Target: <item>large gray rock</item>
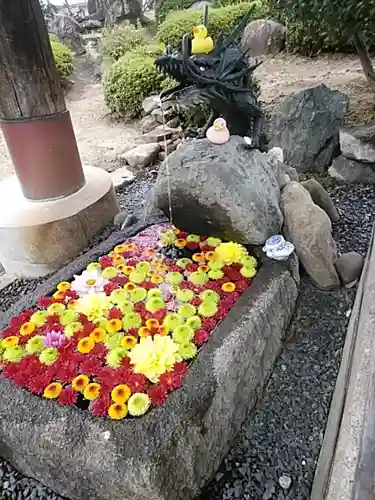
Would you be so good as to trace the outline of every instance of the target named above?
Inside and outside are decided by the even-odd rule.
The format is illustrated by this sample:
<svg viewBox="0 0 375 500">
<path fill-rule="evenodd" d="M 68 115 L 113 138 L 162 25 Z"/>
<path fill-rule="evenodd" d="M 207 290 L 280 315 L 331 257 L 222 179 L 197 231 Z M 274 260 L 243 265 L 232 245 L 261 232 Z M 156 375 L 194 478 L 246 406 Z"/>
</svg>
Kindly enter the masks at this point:
<svg viewBox="0 0 375 500">
<path fill-rule="evenodd" d="M 338 273 L 343 283 L 347 286 L 354 285 L 360 277 L 361 275 L 364 264 L 364 259 L 361 255 L 356 252 L 348 252 L 350 253 L 343 254 L 339 257 L 335 264 Z"/>
<path fill-rule="evenodd" d="M 342 155 L 350 159 L 352 159 L 366 163 L 375 163 L 375 124 L 373 123 L 349 128 L 340 131 L 340 147 Z"/>
<path fill-rule="evenodd" d="M 319 207 L 314 203 L 308 191 L 298 183 L 292 181 L 286 184 L 282 192 L 281 203 L 284 215 L 284 230 L 286 238 L 294 244 L 298 256 L 303 266 L 315 284 L 320 288 L 326 290 L 330 290 L 339 287 L 340 283 L 334 264 L 337 258 L 336 246 L 331 233 L 331 222 L 327 214 Z"/>
<path fill-rule="evenodd" d="M 252 57 L 268 54 L 276 55 L 283 50 L 285 43 L 285 28 L 281 23 L 268 19 L 257 19 L 250 22 L 245 28 L 242 41 L 244 48 L 250 50 L 249 55 Z"/>
<path fill-rule="evenodd" d="M 279 146 L 284 150 L 285 162 L 294 167 L 299 171 L 305 171 L 311 169 L 323 169 L 331 164 L 334 155 L 339 147 L 339 132 L 347 108 L 348 98 L 340 92 L 331 90 L 324 85 L 320 85 L 316 87 L 301 91 L 288 97 L 281 105 L 271 119 L 271 146 Z"/>
<path fill-rule="evenodd" d="M 84 45 L 84 40 L 81 33 L 83 31 L 81 26 L 72 16 L 68 15 L 60 14 L 56 14 L 56 15 L 51 23 L 50 32 L 56 35 L 58 39 L 67 45 L 73 51 L 78 55 L 83 55 L 86 51 Z"/>
<path fill-rule="evenodd" d="M 93 417 L 86 412 L 70 407 L 60 407 L 57 403 L 39 398 L 9 382 L 0 378 L 0 455 L 14 465 L 21 473 L 39 480 L 61 496 L 76 500 L 190 500 L 196 497 L 202 488 L 213 476 L 228 452 L 246 417 L 255 404 L 271 372 L 273 364 L 280 351 L 285 331 L 293 311 L 298 292 L 298 286 L 290 271 L 282 266 L 269 264 L 263 267 L 251 286 L 235 305 L 226 319 L 219 324 L 191 367 L 180 389 L 171 394 L 167 402 L 141 418 L 114 423 L 107 418 Z"/>
<path fill-rule="evenodd" d="M 164 162 L 160 168 L 156 182 L 146 205 L 145 214 L 152 213 L 155 206 L 169 216 L 168 170 L 173 221 L 181 229 L 195 233 L 216 235 L 224 239 L 256 245 L 262 245 L 268 237 L 280 231 L 283 220 L 279 204 L 280 192 L 276 170 L 267 155 L 255 150 L 246 149 L 242 138 L 233 135 L 229 142 L 220 146 L 211 144 L 207 139 L 187 141 L 168 157 L 168 163 Z"/>
<path fill-rule="evenodd" d="M 331 176 L 343 182 L 352 183 L 375 184 L 375 164 L 364 163 L 355 160 L 349 159 L 341 155 L 333 160 L 332 166 L 330 167 L 328 171 Z"/>
</svg>

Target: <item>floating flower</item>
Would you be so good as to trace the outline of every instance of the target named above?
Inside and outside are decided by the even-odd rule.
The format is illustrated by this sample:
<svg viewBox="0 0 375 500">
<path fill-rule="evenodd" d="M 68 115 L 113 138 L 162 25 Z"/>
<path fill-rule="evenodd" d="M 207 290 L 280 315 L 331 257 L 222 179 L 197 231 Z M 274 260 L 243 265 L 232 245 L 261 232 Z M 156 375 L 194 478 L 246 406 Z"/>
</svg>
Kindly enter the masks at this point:
<svg viewBox="0 0 375 500">
<path fill-rule="evenodd" d="M 94 293 L 79 298 L 77 301 L 76 308 L 77 312 L 82 313 L 86 315 L 89 321 L 100 320 L 106 313 L 110 307 L 109 302 L 105 293 Z"/>
<path fill-rule="evenodd" d="M 150 336 L 152 334 L 151 329 L 150 329 L 147 327 L 140 327 L 138 330 L 138 336 L 142 338 Z"/>
<path fill-rule="evenodd" d="M 115 369 L 120 367 L 122 359 L 126 357 L 127 355 L 127 351 L 125 348 L 121 347 L 117 347 L 109 352 L 108 353 L 106 357 L 106 362 L 108 366 Z"/>
<path fill-rule="evenodd" d="M 198 308 L 198 313 L 205 318 L 215 316 L 215 315 L 218 311 L 218 307 L 216 303 L 212 301 L 204 301 Z"/>
<path fill-rule="evenodd" d="M 4 349 L 12 347 L 18 346 L 19 342 L 19 338 L 16 336 L 10 336 L 2 340 L 1 344 Z"/>
<path fill-rule="evenodd" d="M 119 403 L 115 403 L 111 405 L 110 406 L 108 410 L 108 414 L 110 418 L 116 420 L 120 420 L 126 417 L 128 410 L 127 406 L 124 404 Z"/>
<path fill-rule="evenodd" d="M 138 328 L 140 327 L 142 323 L 142 319 L 140 315 L 139 314 L 135 312 L 130 312 L 132 313 L 127 313 L 123 318 L 123 329 L 125 330 L 129 330 L 134 328 Z"/>
<path fill-rule="evenodd" d="M 237 243 L 231 242 L 222 243 L 216 247 L 215 251 L 218 256 L 226 265 L 230 265 L 234 263 L 242 263 L 243 259 L 248 256 L 248 252 L 244 246 Z"/>
<path fill-rule="evenodd" d="M 90 338 L 92 338 L 93 339 L 95 343 L 101 343 L 105 341 L 107 335 L 105 329 L 100 327 L 96 327 L 90 334 Z"/>
<path fill-rule="evenodd" d="M 101 386 L 97 383 L 89 383 L 84 389 L 83 394 L 84 398 L 88 400 L 92 401 L 96 399 L 100 396 L 100 392 Z"/>
<path fill-rule="evenodd" d="M 77 349 L 80 353 L 85 354 L 89 353 L 90 352 L 94 349 L 95 345 L 95 341 L 90 337 L 84 337 L 84 338 L 80 340 L 77 346 Z"/>
<path fill-rule="evenodd" d="M 143 393 L 135 393 L 129 398 L 128 403 L 128 411 L 131 416 L 141 416 L 145 414 L 151 406 L 151 402 L 150 398 L 147 394 Z"/>
<path fill-rule="evenodd" d="M 59 314 L 59 320 L 61 325 L 66 326 L 71 323 L 76 322 L 78 318 L 78 316 L 77 312 L 71 309 L 68 309 Z"/>
<path fill-rule="evenodd" d="M 58 403 L 62 406 L 70 405 L 74 405 L 77 401 L 77 394 L 75 390 L 71 387 L 65 387 L 67 388 L 63 388 L 58 398 Z"/>
<path fill-rule="evenodd" d="M 56 348 L 54 347 L 51 347 L 44 349 L 41 353 L 39 357 L 40 362 L 48 366 L 52 365 L 56 360 L 58 356 L 58 352 Z"/>
<path fill-rule="evenodd" d="M 187 360 L 191 359 L 195 357 L 197 353 L 197 348 L 195 344 L 191 342 L 190 343 L 182 344 L 179 347 L 179 351 L 178 351 L 183 360 Z"/>
<path fill-rule="evenodd" d="M 78 322 L 72 322 L 65 326 L 64 331 L 64 332 L 67 337 L 72 337 L 75 333 L 79 331 L 83 328 L 83 324 L 81 322 L 77 321 Z"/>
<path fill-rule="evenodd" d="M 45 389 L 43 393 L 43 397 L 49 399 L 55 399 L 59 397 L 61 393 L 62 389 L 62 384 L 57 382 L 56 382 L 49 384 Z"/>
<path fill-rule="evenodd" d="M 23 358 L 24 354 L 24 349 L 20 346 L 13 346 L 15 347 L 10 347 L 6 348 L 2 356 L 4 361 L 6 361 L 12 363 L 17 363 Z"/>
<path fill-rule="evenodd" d="M 176 294 L 176 299 L 181 302 L 189 302 L 192 300 L 194 296 L 194 292 L 192 290 L 186 289 L 177 289 Z"/>
<path fill-rule="evenodd" d="M 222 291 L 226 293 L 233 293 L 236 289 L 236 285 L 234 283 L 230 282 L 225 282 L 221 287 Z"/>
<path fill-rule="evenodd" d="M 240 274 L 244 277 L 249 279 L 252 278 L 256 275 L 256 268 L 252 266 L 244 265 L 240 270 Z"/>
<path fill-rule="evenodd" d="M 179 344 L 186 344 L 190 342 L 193 339 L 194 335 L 194 331 L 191 327 L 186 324 L 184 325 L 180 325 L 175 328 L 172 334 L 172 336 L 173 340 Z"/>
<path fill-rule="evenodd" d="M 60 347 L 65 339 L 65 335 L 59 331 L 51 330 L 46 333 L 43 339 L 43 342 L 46 347 L 53 347 L 57 348 Z"/>
<path fill-rule="evenodd" d="M 62 291 L 65 292 L 71 289 L 71 283 L 64 281 L 66 282 L 60 282 L 56 287 L 58 291 Z"/>
<path fill-rule="evenodd" d="M 114 402 L 123 404 L 127 402 L 131 395 L 131 391 L 129 387 L 125 384 L 121 384 L 114 387 L 114 388 L 111 393 L 111 397 Z"/>
<path fill-rule="evenodd" d="M 37 327 L 39 327 L 45 324 L 46 319 L 47 315 L 47 311 L 37 311 L 30 317 L 30 321 Z"/>
<path fill-rule="evenodd" d="M 80 374 L 82 375 L 79 375 L 72 380 L 72 387 L 75 391 L 82 392 L 89 383 L 89 377 L 86 375 Z"/>
<path fill-rule="evenodd" d="M 35 330 L 36 326 L 34 323 L 30 322 L 25 322 L 20 328 L 20 332 L 21 336 L 28 336 L 32 334 Z"/>
<path fill-rule="evenodd" d="M 93 293 L 102 292 L 107 281 L 102 276 L 99 270 L 86 270 L 80 275 L 75 275 L 73 280 L 71 284 L 71 290 L 75 291 L 79 296 L 84 296 Z"/>
<path fill-rule="evenodd" d="M 141 338 L 139 343 L 129 352 L 129 357 L 135 373 L 139 373 L 146 376 L 151 382 L 156 382 L 161 374 L 172 368 L 175 363 L 178 359 L 177 353 L 179 349 L 178 345 L 168 336 L 161 336 L 157 334 L 153 337 Z"/>
<path fill-rule="evenodd" d="M 122 328 L 122 321 L 119 319 L 112 319 L 107 322 L 106 330 L 107 328 L 108 333 L 115 333 L 119 332 Z"/>
<path fill-rule="evenodd" d="M 206 284 L 209 280 L 207 274 L 199 271 L 195 271 L 190 274 L 188 279 L 195 285 L 200 285 L 202 286 Z"/>
</svg>

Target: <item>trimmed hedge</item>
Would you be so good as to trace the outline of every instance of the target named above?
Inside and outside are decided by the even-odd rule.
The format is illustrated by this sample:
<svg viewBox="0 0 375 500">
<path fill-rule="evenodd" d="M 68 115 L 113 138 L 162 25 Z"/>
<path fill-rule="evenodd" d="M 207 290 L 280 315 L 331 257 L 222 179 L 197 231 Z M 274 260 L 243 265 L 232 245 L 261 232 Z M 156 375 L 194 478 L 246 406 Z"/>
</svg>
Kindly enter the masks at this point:
<svg viewBox="0 0 375 500">
<path fill-rule="evenodd" d="M 105 101 L 112 113 L 122 116 L 128 119 L 139 117 L 142 112 L 142 104 L 143 100 L 154 92 L 158 92 L 165 88 L 169 87 L 173 82 L 170 78 L 159 72 L 155 65 L 155 58 L 163 52 L 164 48 L 162 45 L 154 44 L 140 46 L 128 52 L 112 65 L 105 75 L 103 80 L 104 88 Z"/>
<path fill-rule="evenodd" d="M 101 43 L 101 51 L 105 57 L 106 56 L 116 61 L 122 57 L 126 52 L 135 48 L 141 45 L 144 45 L 150 41 L 150 37 L 145 29 L 141 28 L 137 28 L 129 24 L 117 25 L 110 29 L 103 30 L 103 37 Z"/>
<path fill-rule="evenodd" d="M 215 40 L 221 32 L 228 34 L 245 14 L 251 9 L 253 9 L 251 20 L 266 17 L 268 13 L 268 7 L 259 0 L 251 2 L 242 2 L 224 7 L 209 9 L 208 27 L 209 35 Z M 160 26 L 157 35 L 159 41 L 165 44 L 171 44 L 174 48 L 179 48 L 184 34 L 203 22 L 203 11 L 186 11 L 181 11 L 171 12 Z"/>
<path fill-rule="evenodd" d="M 61 78 L 68 78 L 73 72 L 74 67 L 73 64 L 73 52 L 65 45 L 59 41 L 55 35 L 50 35 L 50 41 L 55 62 L 57 70 L 59 73 Z"/>
</svg>

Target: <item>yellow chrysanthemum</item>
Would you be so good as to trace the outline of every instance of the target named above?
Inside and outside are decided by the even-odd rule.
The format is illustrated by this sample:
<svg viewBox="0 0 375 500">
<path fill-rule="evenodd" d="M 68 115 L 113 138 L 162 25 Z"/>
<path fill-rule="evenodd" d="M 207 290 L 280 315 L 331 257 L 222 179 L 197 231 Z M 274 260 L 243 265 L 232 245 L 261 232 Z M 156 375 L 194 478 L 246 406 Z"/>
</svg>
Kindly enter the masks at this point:
<svg viewBox="0 0 375 500">
<path fill-rule="evenodd" d="M 168 336 L 162 336 L 158 334 L 152 337 L 141 338 L 139 343 L 129 352 L 129 357 L 134 368 L 134 372 L 145 375 L 151 382 L 156 383 L 158 380 L 160 375 L 171 369 L 176 362 L 180 359 L 178 354 L 179 346 Z"/>
<path fill-rule="evenodd" d="M 108 320 L 106 327 L 108 333 L 115 333 L 119 332 L 122 328 L 122 321 L 119 319 L 116 318 Z"/>
<path fill-rule="evenodd" d="M 19 338 L 16 336 L 10 336 L 2 340 L 1 344 L 4 349 L 6 349 L 10 347 L 14 347 L 18 345 L 19 343 Z"/>
<path fill-rule="evenodd" d="M 131 416 L 141 416 L 145 414 L 151 406 L 151 402 L 150 398 L 147 394 L 143 393 L 134 393 L 130 398 L 128 402 L 128 411 Z"/>
<path fill-rule="evenodd" d="M 234 263 L 241 263 L 247 256 L 248 258 L 248 253 L 246 249 L 243 245 L 237 243 L 231 242 L 222 243 L 216 247 L 215 251 L 218 256 L 226 265 L 230 265 Z"/>
<path fill-rule="evenodd" d="M 122 338 L 121 343 L 121 347 L 125 348 L 126 349 L 130 349 L 134 347 L 137 343 L 137 339 L 134 336 L 130 335 L 126 335 Z"/>
<path fill-rule="evenodd" d="M 68 282 L 60 282 L 57 286 L 57 290 L 60 291 L 66 292 L 66 291 L 70 290 L 71 286 L 72 285 Z"/>
<path fill-rule="evenodd" d="M 122 384 L 118 385 L 112 390 L 111 395 L 112 400 L 116 403 L 118 403 L 123 404 L 127 402 L 131 395 L 131 389 L 125 384 Z"/>
<path fill-rule="evenodd" d="M 57 382 L 56 382 L 49 384 L 45 389 L 43 393 L 43 397 L 49 399 L 54 399 L 58 398 L 62 390 L 62 384 Z"/>
<path fill-rule="evenodd" d="M 226 293 L 231 293 L 235 291 L 236 289 L 236 285 L 234 283 L 230 282 L 225 282 L 221 287 L 222 290 Z"/>
<path fill-rule="evenodd" d="M 78 299 L 75 307 L 76 311 L 85 314 L 88 318 L 89 321 L 96 321 L 100 320 L 104 316 L 105 316 L 110 307 L 110 304 L 105 293 L 94 293 L 81 297 Z"/>
<path fill-rule="evenodd" d="M 91 401 L 97 399 L 100 395 L 100 388 L 101 390 L 100 384 L 96 383 L 89 383 L 84 389 L 83 394 L 84 398 Z"/>
<path fill-rule="evenodd" d="M 127 406 L 124 404 L 119 403 L 115 403 L 110 406 L 108 410 L 108 414 L 111 419 L 118 420 L 125 418 L 128 412 Z"/>
<path fill-rule="evenodd" d="M 72 382 L 72 388 L 77 391 L 80 392 L 82 392 L 89 383 L 89 377 L 85 375 L 82 374 L 75 377 Z"/>
<path fill-rule="evenodd" d="M 96 343 L 100 343 L 105 341 L 107 335 L 105 329 L 100 327 L 96 327 L 90 334 L 90 336 L 94 341 Z"/>
<path fill-rule="evenodd" d="M 90 337 L 84 337 L 84 338 L 80 340 L 77 346 L 77 349 L 80 353 L 85 354 L 89 353 L 90 352 L 94 349 L 95 345 L 95 341 Z"/>
<path fill-rule="evenodd" d="M 54 298 L 60 300 L 64 298 L 65 296 L 65 292 L 61 290 L 57 290 L 59 291 L 56 291 L 53 295 Z"/>
</svg>

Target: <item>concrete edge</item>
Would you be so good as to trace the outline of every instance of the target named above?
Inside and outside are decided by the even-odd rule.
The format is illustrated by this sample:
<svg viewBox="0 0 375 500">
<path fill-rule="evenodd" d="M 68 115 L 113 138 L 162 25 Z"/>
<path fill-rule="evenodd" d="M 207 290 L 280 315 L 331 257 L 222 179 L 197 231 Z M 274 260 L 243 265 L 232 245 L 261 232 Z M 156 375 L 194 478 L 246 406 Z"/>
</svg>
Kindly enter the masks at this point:
<svg viewBox="0 0 375 500">
<path fill-rule="evenodd" d="M 374 226 L 367 254 L 350 320 L 348 327 L 339 371 L 332 399 L 323 441 L 316 469 L 310 497 L 310 500 L 336 500 L 330 494 L 330 484 L 332 480 L 333 470 L 335 465 L 336 455 L 345 413 L 348 411 L 349 399 L 349 393 L 352 389 L 358 374 L 355 370 L 355 357 L 362 355 L 362 348 L 360 340 L 362 336 L 359 328 L 361 316 L 364 312 L 364 299 L 369 277 L 369 270 L 375 268 L 375 249 L 374 245 L 375 235 L 375 226 Z M 350 497 L 343 497 L 339 496 L 337 500 L 349 500 Z M 363 497 L 357 500 L 365 500 Z"/>
</svg>

